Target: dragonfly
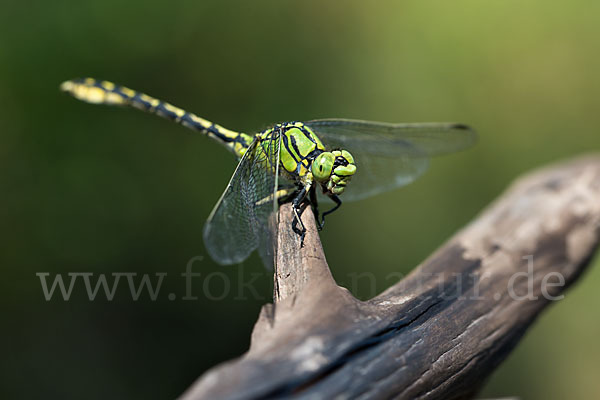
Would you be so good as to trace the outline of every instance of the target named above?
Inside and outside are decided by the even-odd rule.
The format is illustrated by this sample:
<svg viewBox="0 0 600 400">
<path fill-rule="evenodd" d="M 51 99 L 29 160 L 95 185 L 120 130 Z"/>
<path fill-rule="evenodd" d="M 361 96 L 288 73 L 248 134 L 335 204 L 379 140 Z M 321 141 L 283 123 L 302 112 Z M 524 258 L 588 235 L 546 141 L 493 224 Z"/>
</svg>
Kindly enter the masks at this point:
<svg viewBox="0 0 600 400">
<path fill-rule="evenodd" d="M 292 229 L 301 236 L 300 242 L 302 247 L 306 229 L 301 218 L 304 201 L 308 201 L 315 213 L 318 227 L 322 229 L 326 216 L 338 209 L 344 201 L 359 200 L 409 184 L 424 173 L 431 157 L 463 150 L 476 143 L 476 132 L 467 125 L 458 123 L 388 123 L 346 119 L 324 119 L 278 123 L 258 133 L 250 134 L 230 130 L 166 102 L 143 93 L 108 81 L 91 78 L 64 81 L 59 88 L 77 99 L 90 103 L 133 107 L 163 117 L 199 132 L 220 143 L 237 157 L 238 163 L 228 184 L 204 225 L 203 238 L 208 253 L 218 263 L 224 265 L 241 263 L 257 248 L 266 266 L 273 266 L 276 250 L 277 208 L 285 202 L 291 202 L 294 216 Z M 327 200 L 333 205 L 320 215 L 317 205 Z"/>
</svg>

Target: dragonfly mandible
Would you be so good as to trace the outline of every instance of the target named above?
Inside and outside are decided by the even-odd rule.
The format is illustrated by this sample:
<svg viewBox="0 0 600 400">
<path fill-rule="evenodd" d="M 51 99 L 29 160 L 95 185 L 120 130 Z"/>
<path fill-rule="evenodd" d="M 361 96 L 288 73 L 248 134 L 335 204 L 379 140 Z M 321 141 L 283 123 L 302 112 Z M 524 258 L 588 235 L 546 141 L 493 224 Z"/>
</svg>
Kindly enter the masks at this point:
<svg viewBox="0 0 600 400">
<path fill-rule="evenodd" d="M 358 200 L 408 184 L 425 172 L 430 157 L 459 151 L 469 147 L 476 141 L 476 133 L 466 125 L 455 123 L 409 123 L 397 124 L 345 119 L 325 119 L 300 122 L 279 123 L 259 133 L 249 134 L 232 131 L 168 103 L 134 90 L 106 81 L 88 78 L 65 81 L 60 89 L 87 103 L 130 106 L 164 117 L 201 133 L 221 143 L 236 156 L 239 162 L 224 192 L 212 211 L 204 227 L 203 234 L 206 249 L 214 260 L 222 265 L 240 263 L 258 248 L 265 265 L 272 265 L 276 245 L 273 219 L 280 203 L 290 201 L 295 214 L 293 228 L 303 240 L 306 230 L 301 218 L 303 200 L 308 199 L 314 210 L 319 228 L 324 224 L 325 216 L 338 209 L 344 201 Z M 323 198 L 333 200 L 333 205 L 327 212 L 319 213 L 318 204 Z"/>
</svg>

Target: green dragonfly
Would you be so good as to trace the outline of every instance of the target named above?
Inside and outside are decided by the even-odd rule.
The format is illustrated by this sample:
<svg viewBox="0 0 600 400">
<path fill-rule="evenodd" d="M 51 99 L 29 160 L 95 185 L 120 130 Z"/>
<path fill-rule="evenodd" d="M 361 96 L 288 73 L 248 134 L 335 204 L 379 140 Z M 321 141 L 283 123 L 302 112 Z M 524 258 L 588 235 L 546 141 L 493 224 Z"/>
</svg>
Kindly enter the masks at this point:
<svg viewBox="0 0 600 400">
<path fill-rule="evenodd" d="M 466 125 L 453 123 L 394 124 L 344 119 L 328 119 L 280 123 L 259 133 L 249 134 L 232 131 L 170 104 L 134 90 L 106 81 L 87 78 L 65 81 L 60 88 L 78 99 L 89 103 L 130 106 L 164 117 L 200 132 L 217 141 L 235 154 L 239 162 L 224 192 L 208 218 L 203 231 L 204 242 L 211 257 L 220 264 L 233 264 L 243 262 L 257 247 L 266 265 L 272 265 L 276 247 L 274 243 L 276 235 L 274 219 L 280 203 L 291 201 L 295 215 L 293 228 L 303 239 L 306 229 L 301 219 L 303 201 L 307 198 L 314 209 L 318 224 L 321 229 L 326 216 L 340 207 L 342 194 L 345 201 L 357 200 L 409 184 L 426 170 L 431 156 L 455 152 L 471 146 L 476 140 L 476 133 Z M 320 215 L 317 206 L 321 200 L 332 200 L 333 206 Z"/>
</svg>

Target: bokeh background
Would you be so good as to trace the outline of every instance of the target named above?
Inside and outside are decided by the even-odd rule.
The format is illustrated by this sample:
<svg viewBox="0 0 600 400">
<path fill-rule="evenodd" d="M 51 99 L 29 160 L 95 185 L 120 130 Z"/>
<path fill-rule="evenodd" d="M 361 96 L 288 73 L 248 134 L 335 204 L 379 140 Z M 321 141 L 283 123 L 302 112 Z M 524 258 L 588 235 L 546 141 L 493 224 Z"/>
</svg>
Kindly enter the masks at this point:
<svg viewBox="0 0 600 400">
<path fill-rule="evenodd" d="M 363 299 L 392 285 L 398 274 L 408 272 L 488 204 L 520 173 L 548 163 L 600 149 L 600 2 L 578 0 L 563 2 L 502 0 L 408 1 L 138 1 L 4 1 L 0 15 L 0 205 L 2 343 L 1 398 L 114 398 L 161 399 L 177 397 L 207 368 L 242 354 L 248 346 L 251 329 L 262 304 L 270 300 L 271 279 L 255 254 L 241 266 L 219 267 L 208 258 L 201 239 L 202 226 L 235 167 L 234 159 L 216 144 L 167 121 L 130 110 L 92 106 L 75 101 L 57 90 L 61 81 L 83 75 L 113 80 L 172 102 L 232 129 L 256 131 L 278 121 L 338 117 L 391 121 L 459 121 L 473 125 L 480 132 L 480 143 L 470 151 L 435 160 L 427 174 L 411 186 L 358 203 L 348 204 L 330 218 L 321 238 L 335 278 Z M 597 261 L 565 298 L 545 312 L 484 388 L 482 396 L 520 396 L 525 399 L 600 398 L 600 317 L 598 313 L 600 269 Z M 123 279 L 111 302 L 102 295 L 90 302 L 80 280 L 67 302 L 57 294 L 46 302 L 37 273 L 60 274 L 83 272 L 108 275 L 118 272 L 145 274 L 167 273 L 155 302 L 146 293 L 134 302 Z M 195 256 L 193 295 L 199 299 L 182 301 L 186 289 L 180 275 Z"/>
</svg>

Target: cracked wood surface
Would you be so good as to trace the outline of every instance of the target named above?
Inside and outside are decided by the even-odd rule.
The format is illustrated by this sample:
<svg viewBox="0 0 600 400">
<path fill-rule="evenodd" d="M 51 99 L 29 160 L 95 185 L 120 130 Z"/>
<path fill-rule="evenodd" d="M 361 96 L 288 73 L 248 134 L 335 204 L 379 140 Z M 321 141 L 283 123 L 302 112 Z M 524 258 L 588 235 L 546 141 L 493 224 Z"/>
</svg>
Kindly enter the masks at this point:
<svg viewBox="0 0 600 400">
<path fill-rule="evenodd" d="M 600 231 L 600 154 L 546 167 L 519 179 L 498 199 L 404 279 L 369 301 L 358 301 L 345 289 L 337 286 L 329 270 L 310 209 L 305 210 L 303 220 L 308 229 L 304 247 L 300 248 L 299 238 L 291 229 L 292 215 L 289 204 L 280 207 L 279 244 L 275 281 L 274 304 L 264 306 L 253 331 L 250 349 L 244 356 L 211 369 L 182 395 L 182 399 L 257 399 L 280 398 L 309 399 L 357 398 L 364 399 L 459 399 L 472 397 L 484 381 L 513 348 L 536 317 L 551 301 L 548 296 L 557 296 L 579 276 L 589 262 L 598 244 Z"/>
</svg>

